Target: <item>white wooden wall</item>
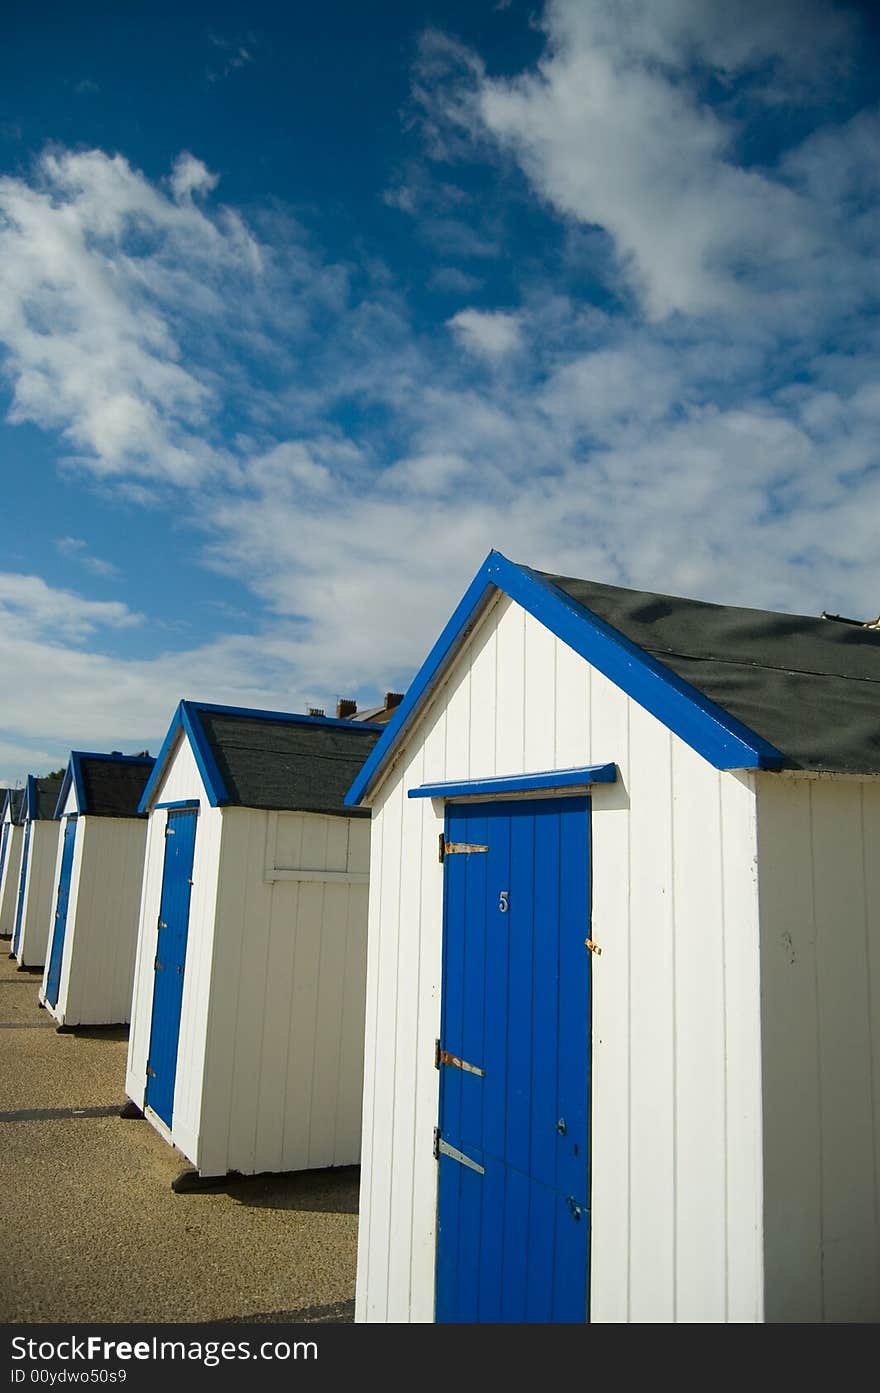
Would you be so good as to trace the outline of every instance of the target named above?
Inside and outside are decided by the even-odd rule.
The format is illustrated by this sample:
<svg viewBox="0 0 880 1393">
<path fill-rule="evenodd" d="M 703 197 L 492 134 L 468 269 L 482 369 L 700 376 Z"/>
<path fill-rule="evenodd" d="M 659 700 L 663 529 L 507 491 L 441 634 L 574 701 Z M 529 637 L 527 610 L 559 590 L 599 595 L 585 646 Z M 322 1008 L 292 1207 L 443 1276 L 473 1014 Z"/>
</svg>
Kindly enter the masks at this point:
<svg viewBox="0 0 880 1393">
<path fill-rule="evenodd" d="M 198 1164 L 204 1173 L 282 1171 L 354 1164 L 360 1158 L 367 908 L 370 826 L 367 819 L 229 808 L 224 813 Z"/>
<path fill-rule="evenodd" d="M 61 1023 L 76 1025 L 123 1024 L 130 1020 L 133 979 L 147 828 L 146 819 L 86 816 L 79 816 L 74 851 L 58 1001 L 56 1008 L 47 1007 Z M 57 899 L 63 844 L 62 824 L 52 895 L 53 912 Z M 41 995 L 45 1000 L 48 954 Z"/>
<path fill-rule="evenodd" d="M 13 931 L 19 882 L 23 839 L 23 827 L 8 820 L 7 850 L 0 887 L 0 936 L 10 937 Z"/>
<path fill-rule="evenodd" d="M 58 846 L 60 822 L 53 819 L 35 819 L 31 825 L 30 842 L 23 909 L 21 934 L 17 956 L 20 966 L 35 967 L 44 965 L 50 926 L 50 919 L 54 917 L 54 903 L 52 896 Z"/>
<path fill-rule="evenodd" d="M 761 776 L 758 786 L 759 887 L 762 929 L 761 959 L 764 1098 L 766 1313 L 769 1320 L 809 1321 L 880 1321 L 880 872 L 880 783 Z"/>
<path fill-rule="evenodd" d="M 174 1141 L 191 1160 L 197 1150 L 211 962 L 212 934 L 221 838 L 221 811 L 210 807 L 200 774 L 187 739 L 179 740 L 155 802 L 176 802 L 200 799 L 196 828 L 190 922 L 184 983 L 173 1119 Z M 154 972 L 165 849 L 166 810 L 158 808 L 148 818 L 143 881 L 140 906 L 126 1084 L 127 1095 L 143 1108 L 151 1024 Z"/>
<path fill-rule="evenodd" d="M 615 761 L 621 773 L 617 786 L 595 786 L 592 803 L 593 935 L 604 951 L 593 964 L 591 1316 L 594 1321 L 756 1321 L 763 1316 L 759 999 L 755 795 L 751 777 L 719 773 L 505 596 L 499 597 L 409 737 L 375 798 L 370 891 L 363 1147 L 356 1318 L 377 1321 L 427 1321 L 433 1318 L 436 1173 L 431 1134 L 437 1119 L 438 1077 L 432 1058 L 440 1020 L 442 873 L 435 850 L 444 812 L 431 800 L 407 800 L 406 788 L 428 781 L 529 772 Z"/>
</svg>

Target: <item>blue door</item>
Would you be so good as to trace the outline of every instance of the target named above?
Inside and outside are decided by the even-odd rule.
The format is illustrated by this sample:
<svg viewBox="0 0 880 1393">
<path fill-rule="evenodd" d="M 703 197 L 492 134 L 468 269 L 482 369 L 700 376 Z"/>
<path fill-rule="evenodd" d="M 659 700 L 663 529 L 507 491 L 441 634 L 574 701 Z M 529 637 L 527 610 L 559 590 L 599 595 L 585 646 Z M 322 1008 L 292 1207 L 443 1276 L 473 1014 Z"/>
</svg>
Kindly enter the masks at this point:
<svg viewBox="0 0 880 1393">
<path fill-rule="evenodd" d="M 49 1005 L 56 1007 L 59 994 L 62 962 L 68 912 L 70 887 L 77 826 L 76 814 L 67 818 L 64 835 L 61 866 L 55 914 L 52 932 L 46 990 L 46 999 Z"/>
<path fill-rule="evenodd" d="M 169 810 L 167 815 L 163 876 L 155 962 L 151 1029 L 145 1101 L 160 1118 L 171 1127 L 189 919 L 197 809 Z"/>
<path fill-rule="evenodd" d="M 588 797 L 466 804 L 448 808 L 445 837 L 442 1017 L 437 1059 L 441 1075 L 437 1151 L 439 1166 L 436 1295 L 437 1322 L 583 1322 L 588 1318 L 589 1190 L 590 950 L 589 801 Z"/>
<path fill-rule="evenodd" d="M 17 903 L 12 946 L 13 954 L 17 954 L 21 936 L 25 892 L 29 855 L 31 828 L 31 822 L 27 821 L 25 825 Z"/>
</svg>

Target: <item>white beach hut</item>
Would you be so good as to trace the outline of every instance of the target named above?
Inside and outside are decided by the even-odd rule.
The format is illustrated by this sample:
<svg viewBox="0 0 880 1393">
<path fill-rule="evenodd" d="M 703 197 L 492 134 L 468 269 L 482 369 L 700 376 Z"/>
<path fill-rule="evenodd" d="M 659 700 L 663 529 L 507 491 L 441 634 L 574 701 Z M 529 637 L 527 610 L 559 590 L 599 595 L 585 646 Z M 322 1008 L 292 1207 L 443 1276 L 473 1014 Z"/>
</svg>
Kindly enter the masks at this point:
<svg viewBox="0 0 880 1393">
<path fill-rule="evenodd" d="M 859 624 L 706 604 L 542 574 L 491 552 L 345 800 L 373 810 L 357 1319 L 373 1321 L 876 1321 L 880 1316 L 880 1236 L 878 1232 L 880 1071 L 880 633 Z"/>
<path fill-rule="evenodd" d="M 54 817 L 62 779 L 29 775 L 24 792 L 22 850 L 10 957 L 17 958 L 20 969 L 43 968 L 48 938 L 51 898 L 60 823 Z"/>
<path fill-rule="evenodd" d="M 9 939 L 13 935 L 19 883 L 23 837 L 22 812 L 25 789 L 9 789 L 5 790 L 0 819 L 0 937 Z"/>
<path fill-rule="evenodd" d="M 129 1020 L 147 825 L 146 816 L 137 809 L 155 760 L 147 755 L 104 754 L 73 751 L 55 809 L 61 825 L 50 905 L 49 943 L 39 998 L 64 1030 L 79 1025 L 125 1024 Z"/>
<path fill-rule="evenodd" d="M 365 812 L 343 808 L 344 792 L 379 736 L 369 723 L 181 702 L 178 709 L 140 804 L 149 815 L 126 1085 L 129 1098 L 204 1177 L 346 1165 L 358 1162 L 360 1146 L 369 829 Z"/>
</svg>

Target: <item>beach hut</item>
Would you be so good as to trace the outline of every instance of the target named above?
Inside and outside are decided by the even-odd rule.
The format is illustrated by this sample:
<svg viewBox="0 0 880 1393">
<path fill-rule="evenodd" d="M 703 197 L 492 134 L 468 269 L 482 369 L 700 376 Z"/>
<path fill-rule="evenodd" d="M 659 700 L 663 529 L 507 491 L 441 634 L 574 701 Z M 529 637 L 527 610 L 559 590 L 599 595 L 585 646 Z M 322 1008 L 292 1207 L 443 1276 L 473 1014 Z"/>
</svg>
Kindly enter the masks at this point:
<svg viewBox="0 0 880 1393">
<path fill-rule="evenodd" d="M 58 797 L 56 813 L 61 825 L 50 904 L 49 944 L 39 998 L 64 1030 L 79 1025 L 121 1024 L 129 1021 L 146 835 L 146 816 L 137 809 L 155 760 L 147 754 L 73 752 Z"/>
<path fill-rule="evenodd" d="M 491 552 L 347 796 L 348 805 L 373 808 L 357 1319 L 375 1321 L 871 1321 L 880 1318 L 880 1240 L 877 1221 L 880 1052 L 880 632 L 858 623 L 715 605 L 544 574 Z"/>
<path fill-rule="evenodd" d="M 344 809 L 344 793 L 378 737 L 376 727 L 348 720 L 225 707 L 181 701 L 139 806 L 149 814 L 126 1085 L 129 1098 L 204 1177 L 355 1164 L 360 1146 L 369 829 L 366 811 Z"/>
<path fill-rule="evenodd" d="M 23 836 L 22 819 L 22 807 L 24 799 L 24 789 L 5 789 L 0 820 L 0 938 L 11 938 L 14 926 L 20 871 Z"/>
<path fill-rule="evenodd" d="M 60 823 L 55 818 L 55 810 L 62 781 L 61 777 L 37 777 L 29 774 L 24 792 L 23 809 L 23 838 L 12 942 L 11 957 L 17 958 L 20 970 L 44 967 L 49 927 L 51 898 Z"/>
</svg>

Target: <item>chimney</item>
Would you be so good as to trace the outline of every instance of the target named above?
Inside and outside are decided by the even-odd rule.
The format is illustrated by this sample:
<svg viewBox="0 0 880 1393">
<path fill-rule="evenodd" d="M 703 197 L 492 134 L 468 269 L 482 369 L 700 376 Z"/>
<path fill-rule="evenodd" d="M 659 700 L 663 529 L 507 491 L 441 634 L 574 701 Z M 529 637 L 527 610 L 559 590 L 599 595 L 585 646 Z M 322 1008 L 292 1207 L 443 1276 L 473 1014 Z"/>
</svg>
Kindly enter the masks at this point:
<svg viewBox="0 0 880 1393">
<path fill-rule="evenodd" d="M 325 713 L 324 708 L 311 707 L 310 705 L 306 710 L 306 714 L 311 717 L 324 717 Z"/>
<path fill-rule="evenodd" d="M 357 711 L 357 704 L 356 700 L 344 698 L 337 698 L 336 709 L 336 717 L 339 719 L 345 719 L 353 717 Z"/>
<path fill-rule="evenodd" d="M 384 699 L 384 711 L 389 712 L 398 706 L 403 701 L 403 694 L 394 692 L 386 692 Z"/>
</svg>

